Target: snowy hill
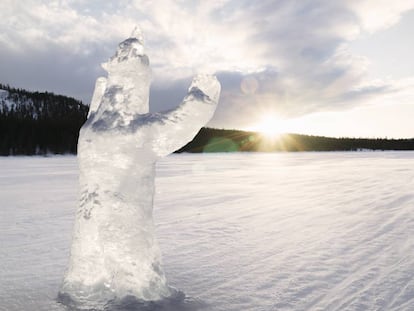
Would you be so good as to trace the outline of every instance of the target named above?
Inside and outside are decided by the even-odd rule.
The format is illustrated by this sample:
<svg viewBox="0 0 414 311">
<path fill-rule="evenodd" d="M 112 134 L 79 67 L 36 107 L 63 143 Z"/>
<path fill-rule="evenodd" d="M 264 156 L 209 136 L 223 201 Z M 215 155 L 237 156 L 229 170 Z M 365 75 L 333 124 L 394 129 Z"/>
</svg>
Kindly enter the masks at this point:
<svg viewBox="0 0 414 311">
<path fill-rule="evenodd" d="M 0 155 L 15 155 L 19 154 L 30 155 L 52 153 L 76 153 L 76 148 L 79 129 L 86 119 L 88 107 L 75 99 L 47 92 L 31 92 L 0 84 Z M 292 134 L 281 135 L 277 140 L 269 143 L 268 139 L 259 133 L 234 130 L 203 128 L 192 141 L 177 151 L 194 153 L 205 152 L 228 152 L 247 151 L 251 152 L 310 151 L 351 151 L 374 150 L 414 150 L 414 139 L 387 139 L 337 138 Z"/>
<path fill-rule="evenodd" d="M 0 89 L 0 99 L 3 99 L 7 97 L 8 95 L 8 91 L 6 90 Z"/>
<path fill-rule="evenodd" d="M 77 136 L 80 127 L 86 119 L 88 108 L 79 101 L 75 99 L 60 95 L 56 95 L 49 92 L 32 92 L 0 84 L 0 155 L 10 155 L 23 154 L 30 155 L 35 154 L 58 153 L 76 153 Z"/>
<path fill-rule="evenodd" d="M 0 112 L 2 113 L 12 109 L 13 103 L 12 101 L 8 99 L 9 95 L 9 92 L 6 90 L 0 89 Z"/>
</svg>

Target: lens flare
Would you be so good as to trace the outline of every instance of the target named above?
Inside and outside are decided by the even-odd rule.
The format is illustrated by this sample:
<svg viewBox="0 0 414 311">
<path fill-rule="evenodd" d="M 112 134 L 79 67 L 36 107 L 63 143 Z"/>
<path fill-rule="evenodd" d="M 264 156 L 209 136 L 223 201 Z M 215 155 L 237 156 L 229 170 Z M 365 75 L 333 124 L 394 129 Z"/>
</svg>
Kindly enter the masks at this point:
<svg viewBox="0 0 414 311">
<path fill-rule="evenodd" d="M 262 134 L 268 138 L 276 138 L 280 136 L 282 134 L 286 132 L 286 129 L 284 128 L 284 124 L 283 120 L 281 120 L 273 116 L 265 116 L 256 124 L 248 128 L 248 130 L 262 133 Z"/>
<path fill-rule="evenodd" d="M 241 81 L 240 88 L 243 93 L 247 95 L 250 95 L 255 94 L 259 86 L 259 82 L 253 77 L 246 77 Z"/>
</svg>

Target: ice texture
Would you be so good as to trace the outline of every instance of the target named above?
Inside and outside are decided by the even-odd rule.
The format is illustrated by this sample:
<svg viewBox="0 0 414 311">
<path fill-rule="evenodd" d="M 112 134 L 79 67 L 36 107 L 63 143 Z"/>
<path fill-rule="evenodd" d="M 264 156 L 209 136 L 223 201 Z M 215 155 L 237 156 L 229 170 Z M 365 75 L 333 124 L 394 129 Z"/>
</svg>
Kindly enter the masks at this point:
<svg viewBox="0 0 414 311">
<path fill-rule="evenodd" d="M 97 79 L 88 117 L 80 132 L 78 147 L 80 194 L 80 200 L 75 222 L 69 267 L 59 294 L 60 298 L 64 303 L 96 308 L 108 302 L 132 298 L 145 301 L 161 300 L 174 294 L 174 290 L 168 286 L 161 265 L 161 255 L 154 233 L 154 227 L 152 215 L 154 190 L 155 162 L 159 159 L 178 149 L 191 140 L 196 134 L 211 118 L 218 102 L 220 91 L 220 84 L 214 76 L 206 75 L 199 75 L 194 78 L 187 94 L 182 103 L 175 109 L 162 113 L 149 113 L 149 92 L 151 80 L 151 71 L 148 57 L 144 53 L 143 38 L 139 29 L 135 29 L 130 38 L 120 43 L 116 53 L 103 66 L 108 73 L 108 78 L 101 77 Z"/>
</svg>

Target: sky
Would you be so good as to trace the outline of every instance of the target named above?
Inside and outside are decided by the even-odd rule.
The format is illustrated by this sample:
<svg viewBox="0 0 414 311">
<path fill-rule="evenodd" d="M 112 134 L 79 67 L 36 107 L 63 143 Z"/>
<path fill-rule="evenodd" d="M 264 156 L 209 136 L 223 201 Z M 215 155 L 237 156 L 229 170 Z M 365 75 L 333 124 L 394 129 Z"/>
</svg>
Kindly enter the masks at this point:
<svg viewBox="0 0 414 311">
<path fill-rule="evenodd" d="M 0 82 L 31 90 L 49 91 L 78 98 L 88 104 L 91 98 L 96 78 L 106 74 L 100 65 L 113 55 L 119 42 L 127 38 L 136 25 L 141 26 L 145 39 L 146 53 L 149 57 L 153 71 L 150 103 L 152 111 L 162 111 L 178 105 L 184 96 L 193 75 L 200 73 L 215 73 L 223 86 L 220 101 L 215 115 L 208 125 L 216 128 L 249 129 L 257 128 L 265 117 L 271 118 L 279 131 L 329 136 L 406 138 L 414 136 L 414 41 L 411 36 L 414 25 L 414 0 L 337 0 L 264 0 L 260 1 L 232 0 L 189 1 L 183 0 L 119 0 L 115 1 L 81 0 L 26 0 L 22 1 L 2 0 L 0 4 Z"/>
</svg>

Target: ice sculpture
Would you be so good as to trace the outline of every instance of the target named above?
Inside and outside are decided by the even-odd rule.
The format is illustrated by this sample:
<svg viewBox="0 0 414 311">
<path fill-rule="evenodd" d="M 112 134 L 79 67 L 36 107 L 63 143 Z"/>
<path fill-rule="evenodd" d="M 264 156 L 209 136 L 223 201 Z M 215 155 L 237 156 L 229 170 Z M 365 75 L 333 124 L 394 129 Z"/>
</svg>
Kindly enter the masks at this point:
<svg viewBox="0 0 414 311">
<path fill-rule="evenodd" d="M 91 104 L 88 119 L 81 129 L 78 144 L 78 157 L 80 172 L 80 203 L 76 216 L 70 262 L 59 295 L 60 299 L 66 302 L 84 304 L 92 303 L 97 305 L 131 296 L 144 301 L 160 300 L 171 295 L 172 291 L 167 285 L 160 263 L 160 252 L 154 233 L 154 226 L 152 216 L 154 188 L 155 161 L 173 152 L 191 140 L 202 126 L 208 122 L 214 113 L 220 95 L 220 84 L 214 76 L 206 75 L 199 75 L 194 78 L 187 94 L 182 103 L 175 109 L 162 113 L 149 113 L 149 93 L 151 74 L 148 57 L 144 53 L 142 34 L 139 30 L 135 30 L 130 37 L 121 43 L 116 52 L 103 67 L 109 73 L 107 78 L 98 78 Z"/>
</svg>

